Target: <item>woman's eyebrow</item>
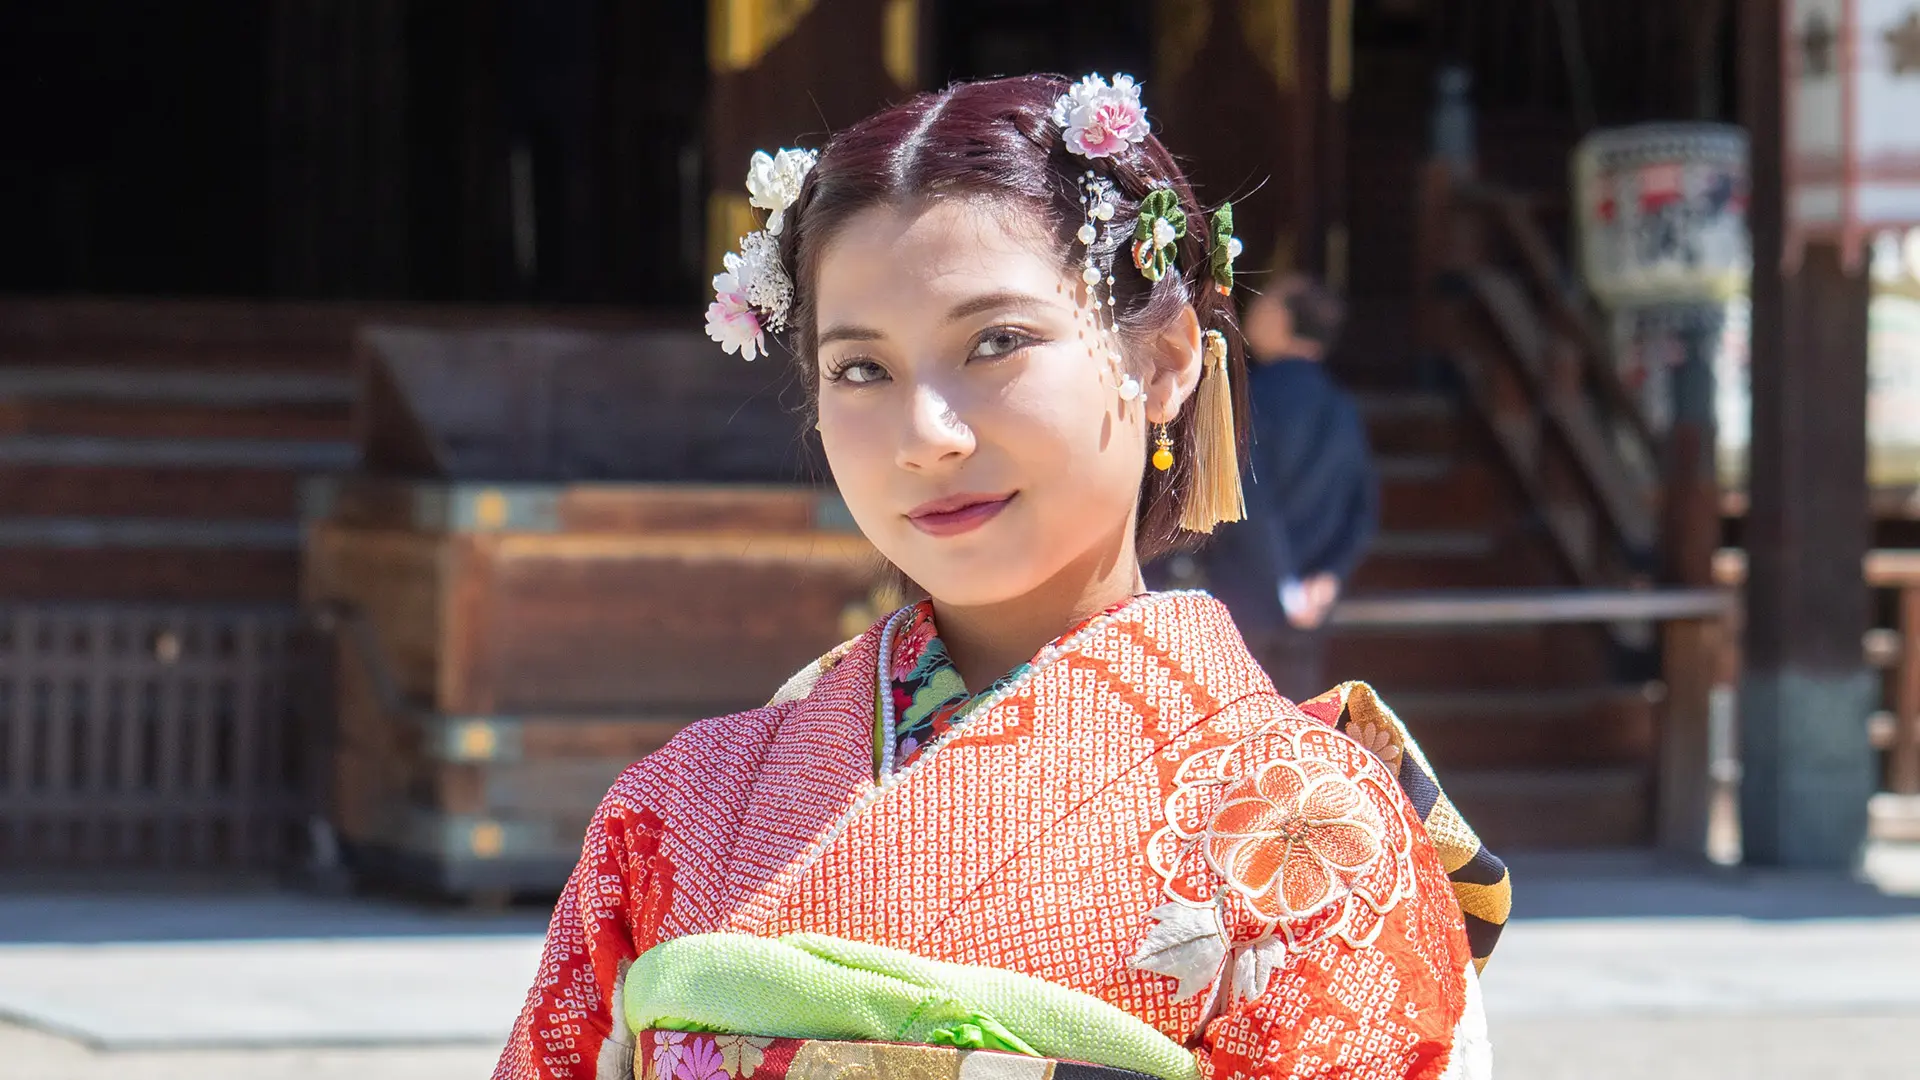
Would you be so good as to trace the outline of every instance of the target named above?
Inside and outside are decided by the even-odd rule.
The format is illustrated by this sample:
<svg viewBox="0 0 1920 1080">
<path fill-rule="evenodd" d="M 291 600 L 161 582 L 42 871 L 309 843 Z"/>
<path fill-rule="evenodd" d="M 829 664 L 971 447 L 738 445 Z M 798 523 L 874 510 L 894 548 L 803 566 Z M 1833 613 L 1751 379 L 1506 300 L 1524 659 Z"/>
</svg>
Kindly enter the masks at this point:
<svg viewBox="0 0 1920 1080">
<path fill-rule="evenodd" d="M 874 341 L 883 339 L 884 335 L 878 330 L 859 326 L 841 325 L 829 329 L 823 332 L 816 343 L 816 347 L 822 347 L 840 341 Z"/>
<path fill-rule="evenodd" d="M 1025 311 L 1031 311 L 1044 306 L 1045 300 L 1019 291 L 1005 290 L 981 295 L 959 303 L 948 313 L 947 323 L 958 322 L 990 311 L 1011 309 Z"/>
</svg>

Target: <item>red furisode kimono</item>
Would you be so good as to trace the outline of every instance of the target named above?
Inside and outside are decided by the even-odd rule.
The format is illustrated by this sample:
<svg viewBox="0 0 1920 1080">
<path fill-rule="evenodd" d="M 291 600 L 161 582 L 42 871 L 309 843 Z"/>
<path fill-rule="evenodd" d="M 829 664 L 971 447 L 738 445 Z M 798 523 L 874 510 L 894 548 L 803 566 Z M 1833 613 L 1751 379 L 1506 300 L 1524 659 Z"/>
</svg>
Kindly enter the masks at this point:
<svg viewBox="0 0 1920 1080">
<path fill-rule="evenodd" d="M 766 708 L 696 723 L 619 778 L 589 826 L 581 859 L 554 912 L 541 965 L 495 1079 L 633 1077 L 637 1080 L 780 1080 L 805 1076 L 1070 1078 L 1080 1066 L 1003 1054 L 957 1053 L 924 1069 L 762 1032 L 704 1035 L 629 1030 L 622 1007 L 622 983 L 636 957 L 669 938 L 724 932 L 768 938 L 804 931 L 906 951 L 922 958 L 1019 972 L 1108 1002 L 1191 1050 L 1194 1077 L 1480 1078 L 1491 1073 L 1469 925 L 1449 872 L 1468 872 L 1460 822 L 1438 848 L 1429 834 L 1432 805 L 1417 808 L 1397 772 L 1419 749 L 1386 731 L 1368 690 L 1356 683 L 1300 707 L 1280 697 L 1252 659 L 1224 607 L 1202 593 L 1140 595 L 1078 627 L 982 695 L 967 695 L 944 658 L 926 604 L 902 610 L 802 673 Z"/>
</svg>

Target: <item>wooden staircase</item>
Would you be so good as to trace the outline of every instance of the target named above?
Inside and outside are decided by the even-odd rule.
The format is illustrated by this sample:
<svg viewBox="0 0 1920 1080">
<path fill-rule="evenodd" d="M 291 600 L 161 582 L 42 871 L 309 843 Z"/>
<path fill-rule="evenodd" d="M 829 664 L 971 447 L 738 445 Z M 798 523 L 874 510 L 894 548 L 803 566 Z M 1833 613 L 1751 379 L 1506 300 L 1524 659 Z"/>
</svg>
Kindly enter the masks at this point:
<svg viewBox="0 0 1920 1080">
<path fill-rule="evenodd" d="M 202 302 L 14 299 L 0 305 L 0 600 L 293 603 L 297 592 L 301 477 L 350 467 L 355 457 L 348 429 L 352 321 L 342 310 Z"/>
<path fill-rule="evenodd" d="M 1452 798 L 1496 849 L 1636 846 L 1652 839 L 1658 711 L 1664 693 L 1650 658 L 1625 652 L 1604 626 L 1507 622 L 1483 626 L 1334 628 L 1327 680 L 1364 679 L 1378 687 L 1420 739 Z M 1448 590 L 1482 594 L 1578 585 L 1478 417 L 1458 395 L 1384 386 L 1377 374 L 1360 398 L 1383 487 L 1381 537 L 1351 586 L 1356 599 Z"/>
<path fill-rule="evenodd" d="M 1618 461 L 1615 439 L 1594 420 L 1597 371 L 1579 366 L 1581 315 L 1540 290 L 1563 270 L 1544 231 L 1516 218 L 1527 207 L 1494 201 L 1479 209 L 1480 238 L 1459 236 L 1454 206 L 1436 207 L 1426 157 L 1428 116 L 1405 103 L 1430 100 L 1431 62 L 1418 51 L 1385 47 L 1361 51 L 1349 130 L 1351 319 L 1332 370 L 1359 394 L 1382 484 L 1382 535 L 1349 590 L 1354 600 L 1433 594 L 1497 597 L 1645 585 L 1655 517 L 1647 476 Z M 1373 681 L 1421 740 L 1450 794 L 1495 849 L 1639 846 L 1655 840 L 1662 720 L 1669 701 L 1656 639 L 1643 627 L 1507 618 L 1476 625 L 1335 626 L 1328 676 Z M 1482 117 L 1482 145 L 1493 169 L 1516 146 L 1533 162 L 1565 159 L 1535 127 Z M 1468 274 L 1437 280 L 1466 240 L 1519 237 L 1498 251 L 1485 242 Z M 1617 396 L 1603 402 L 1623 417 Z"/>
</svg>

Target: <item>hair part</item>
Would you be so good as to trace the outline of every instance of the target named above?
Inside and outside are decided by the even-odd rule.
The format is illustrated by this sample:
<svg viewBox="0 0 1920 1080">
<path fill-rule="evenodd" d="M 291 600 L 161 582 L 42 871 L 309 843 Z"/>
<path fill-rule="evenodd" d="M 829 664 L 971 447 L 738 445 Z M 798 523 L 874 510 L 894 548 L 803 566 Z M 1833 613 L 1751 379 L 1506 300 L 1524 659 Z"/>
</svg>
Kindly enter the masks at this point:
<svg viewBox="0 0 1920 1080">
<path fill-rule="evenodd" d="M 875 206 L 909 206 L 926 199 L 981 198 L 1020 208 L 1047 229 L 1064 270 L 1072 270 L 1082 212 L 1080 177 L 1091 168 L 1112 181 L 1116 214 L 1091 253 L 1097 266 L 1111 268 L 1113 313 L 1125 355 L 1158 340 L 1190 304 L 1203 330 L 1219 329 L 1229 341 L 1228 375 L 1234 400 L 1236 448 L 1243 458 L 1247 437 L 1243 350 L 1231 303 L 1210 284 L 1207 217 L 1182 170 L 1156 136 L 1093 163 L 1068 152 L 1052 109 L 1071 84 L 1060 76 L 1032 75 L 959 83 L 885 109 L 830 137 L 805 181 L 781 238 L 782 256 L 796 283 L 789 341 L 812 407 L 819 391 L 815 289 L 822 254 L 848 220 Z M 1195 409 L 1185 408 L 1166 428 L 1175 446 L 1175 466 L 1167 472 L 1145 469 L 1139 494 L 1136 547 L 1143 562 L 1189 545 L 1198 537 L 1179 528 L 1185 494 L 1193 490 L 1196 453 Z M 1159 186 L 1172 188 L 1188 218 L 1187 235 L 1178 241 L 1177 270 L 1152 283 L 1131 268 L 1132 226 L 1144 196 Z"/>
</svg>

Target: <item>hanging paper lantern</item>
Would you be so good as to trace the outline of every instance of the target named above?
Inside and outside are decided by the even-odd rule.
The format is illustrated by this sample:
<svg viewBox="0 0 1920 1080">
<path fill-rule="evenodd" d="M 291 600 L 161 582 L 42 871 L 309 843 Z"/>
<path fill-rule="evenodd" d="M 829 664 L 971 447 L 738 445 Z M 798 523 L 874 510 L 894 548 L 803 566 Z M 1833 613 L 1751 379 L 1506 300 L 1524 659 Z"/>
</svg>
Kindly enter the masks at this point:
<svg viewBox="0 0 1920 1080">
<path fill-rule="evenodd" d="M 1747 229 L 1748 178 L 1747 139 L 1739 128 L 1715 124 L 1653 124 L 1598 132 L 1581 141 L 1572 160 L 1579 227 L 1580 264 L 1587 286 L 1609 308 L 1722 301 L 1745 292 L 1751 276 L 1751 247 Z"/>
</svg>

